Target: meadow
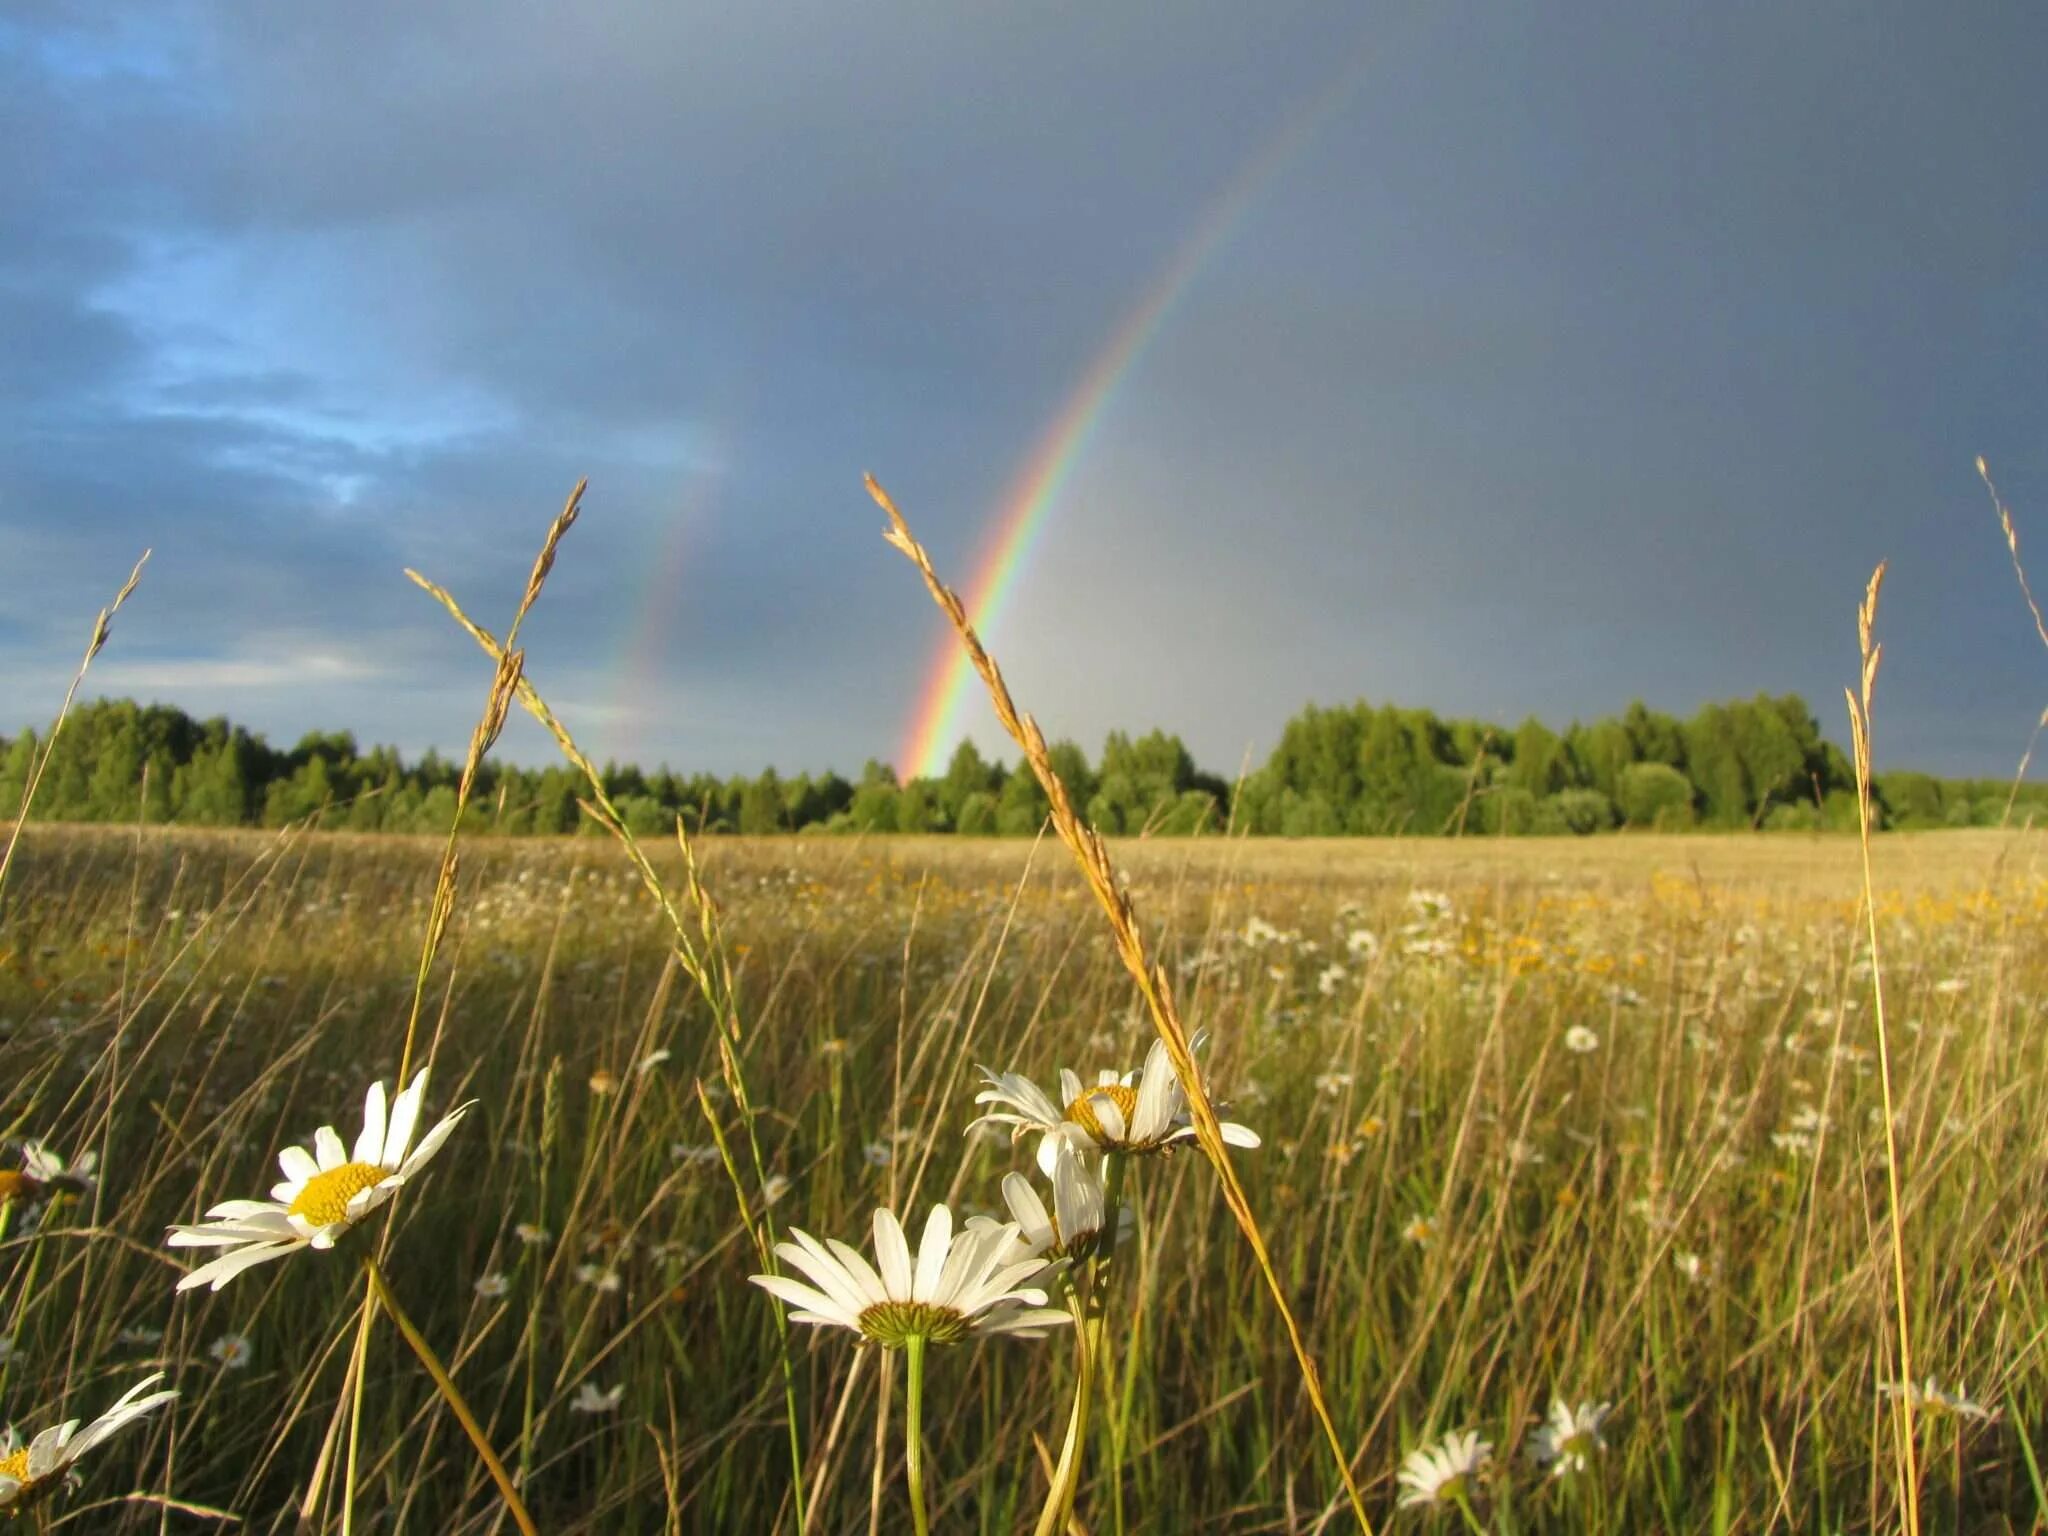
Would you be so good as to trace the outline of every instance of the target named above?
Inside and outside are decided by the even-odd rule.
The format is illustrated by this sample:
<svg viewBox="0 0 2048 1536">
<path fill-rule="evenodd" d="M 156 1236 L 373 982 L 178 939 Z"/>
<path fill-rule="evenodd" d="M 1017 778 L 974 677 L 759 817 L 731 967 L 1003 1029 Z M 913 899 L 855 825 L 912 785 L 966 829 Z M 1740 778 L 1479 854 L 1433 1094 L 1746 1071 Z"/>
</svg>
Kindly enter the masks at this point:
<svg viewBox="0 0 2048 1536">
<path fill-rule="evenodd" d="M 164 1227 L 271 1184 L 277 1151 L 328 1123 L 353 1138 L 366 1085 L 396 1068 L 442 862 L 439 839 L 34 827 L 21 840 L 0 914 L 0 1134 L 98 1163 L 95 1180 L 6 1207 L 0 1401 L 23 1428 L 94 1413 L 159 1368 L 182 1396 L 82 1462 L 80 1486 L 31 1510 L 49 1529 L 484 1532 L 516 1528 L 440 1392 L 386 1321 L 368 1335 L 359 1410 L 341 1414 L 371 1253 L 547 1532 L 796 1531 L 790 1408 L 810 1531 L 906 1530 L 902 1360 L 837 1329 L 790 1327 L 785 1389 L 776 1302 L 748 1281 L 761 1257 L 739 1208 L 865 1248 L 871 1211 L 1005 1215 L 1000 1184 L 1033 1150 L 976 1119 L 977 1063 L 1033 1076 L 1140 1065 L 1154 1032 L 1087 888 L 1055 841 L 709 839 L 698 852 L 737 1043 L 724 1066 L 714 1006 L 676 958 L 677 932 L 611 839 L 464 840 L 445 933 L 423 982 L 429 1117 L 477 1103 L 377 1230 L 174 1297 L 196 1254 L 163 1247 Z M 1753 1532 L 1898 1530 L 1892 1263 L 1870 949 L 1853 837 L 1617 837 L 1605 840 L 1137 841 L 1113 848 L 1222 1110 L 1264 1141 L 1233 1154 L 1377 1530 Z M 1874 844 L 1878 952 L 1890 1037 L 1923 1530 L 2032 1531 L 2048 1508 L 2032 1442 L 2048 1409 L 2041 1028 L 2048 999 L 2048 844 L 2033 832 L 1893 834 Z M 1071 1532 L 1304 1532 L 1356 1528 L 1275 1310 L 1200 1151 L 1132 1160 L 1122 1191 L 1136 1224 L 1114 1261 Z M 932 1350 L 924 1392 L 922 1484 L 934 1531 L 1032 1530 L 1065 1432 L 1076 1363 L 1072 1328 Z M 1476 1431 L 1493 1453 L 1456 1502 L 1397 1509 L 1403 1456 L 1453 1431 Z M 1566 1473 L 1535 1459 L 1553 1400 L 1611 1406 Z M 767 1188 L 753 1174 L 730 1068 L 743 1074 Z M 648 854 L 669 891 L 691 885 L 674 846 Z"/>
</svg>

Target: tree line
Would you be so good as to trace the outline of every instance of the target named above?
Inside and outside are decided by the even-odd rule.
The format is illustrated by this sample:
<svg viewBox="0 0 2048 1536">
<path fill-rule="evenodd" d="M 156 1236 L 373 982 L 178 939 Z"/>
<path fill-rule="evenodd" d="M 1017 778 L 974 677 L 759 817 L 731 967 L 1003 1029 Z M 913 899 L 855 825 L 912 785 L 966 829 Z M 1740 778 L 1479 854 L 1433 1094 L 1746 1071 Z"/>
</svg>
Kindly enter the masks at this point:
<svg viewBox="0 0 2048 1536">
<path fill-rule="evenodd" d="M 1052 745 L 1054 767 L 1075 802 L 1108 834 L 1184 835 L 1226 829 L 1276 836 L 1578 834 L 1624 829 L 1853 830 L 1857 817 L 1852 767 L 1796 695 L 1710 703 L 1684 721 L 1634 702 L 1622 715 L 1555 731 L 1533 717 L 1510 729 L 1391 705 L 1308 706 L 1288 722 L 1270 759 L 1235 783 L 1199 768 L 1178 735 L 1110 732 L 1095 762 L 1071 740 Z M 54 742 L 32 812 L 34 819 L 277 827 L 313 816 L 333 830 L 443 832 L 454 815 L 460 764 L 431 751 L 409 762 L 392 747 L 360 748 L 350 732 L 308 734 L 287 751 L 222 718 L 198 720 L 171 706 L 104 699 L 75 709 Z M 835 773 L 728 777 L 606 764 L 605 790 L 635 833 L 665 834 L 679 817 L 696 832 L 942 833 L 1029 836 L 1042 826 L 1048 803 L 1035 778 L 961 743 L 943 775 L 899 781 L 891 766 L 871 759 L 854 781 Z M 1994 825 L 2048 811 L 2048 785 L 1888 771 L 1875 780 L 1881 824 L 1896 828 Z M 474 830 L 531 836 L 596 830 L 577 805 L 586 786 L 573 769 L 486 763 L 465 820 Z M 17 805 L 44 749 L 35 731 L 0 740 L 0 815 Z"/>
</svg>

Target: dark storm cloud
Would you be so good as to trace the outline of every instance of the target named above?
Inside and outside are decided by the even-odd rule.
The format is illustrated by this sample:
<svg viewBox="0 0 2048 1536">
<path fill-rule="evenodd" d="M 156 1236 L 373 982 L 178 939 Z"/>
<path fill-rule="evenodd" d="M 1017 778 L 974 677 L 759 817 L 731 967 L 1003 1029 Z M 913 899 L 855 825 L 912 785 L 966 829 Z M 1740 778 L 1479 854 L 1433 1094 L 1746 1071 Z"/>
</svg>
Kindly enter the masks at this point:
<svg viewBox="0 0 2048 1536">
<path fill-rule="evenodd" d="M 1112 723 L 1173 725 L 1224 767 L 1302 701 L 1365 694 L 1511 718 L 1799 687 L 1831 722 L 1854 600 L 1871 559 L 1890 554 L 1887 757 L 1997 772 L 2017 754 L 2047 677 L 1969 460 L 1986 451 L 2020 510 L 2048 508 L 2041 358 L 2048 355 L 2040 26 L 1810 7 L 1782 17 L 1588 5 L 1534 19 L 1472 8 L 1052 9 L 475 5 L 321 7 L 15 7 L 0 27 L 0 545 L 17 578 L 0 590 L 5 724 L 45 713 L 89 617 L 144 543 L 158 549 L 106 685 L 234 714 L 283 737 L 324 724 L 414 746 L 460 743 L 476 703 L 477 657 L 399 573 L 419 565 L 500 623 L 543 525 L 580 474 L 593 492 L 530 635 L 533 668 L 599 745 L 715 768 L 855 764 L 896 747 L 935 632 L 915 587 L 877 539 L 857 474 L 878 470 L 961 577 L 998 497 L 1065 391 L 1271 126 L 1367 50 L 1356 92 L 1254 198 L 1106 412 L 997 640 L 1047 721 L 1091 740 Z"/>
</svg>

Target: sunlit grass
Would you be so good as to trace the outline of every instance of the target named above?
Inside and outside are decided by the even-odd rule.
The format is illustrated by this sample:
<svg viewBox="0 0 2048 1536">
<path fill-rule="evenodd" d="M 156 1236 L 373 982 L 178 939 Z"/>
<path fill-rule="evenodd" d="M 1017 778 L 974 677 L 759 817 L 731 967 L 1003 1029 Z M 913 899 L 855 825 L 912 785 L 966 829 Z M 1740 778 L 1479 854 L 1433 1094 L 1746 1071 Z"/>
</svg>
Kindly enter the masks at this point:
<svg viewBox="0 0 2048 1536">
<path fill-rule="evenodd" d="M 1214 843 L 1122 851 L 1222 1103 L 1266 1143 L 1237 1157 L 1378 1523 L 1395 1508 L 1400 1459 L 1456 1430 L 1494 1445 L 1473 1506 L 1488 1530 L 1844 1530 L 1896 1525 L 1883 1351 L 1891 1289 L 1881 1125 L 1854 880 L 1774 867 L 1783 844 L 1619 840 L 1605 858 L 1521 843 L 1331 851 Z M 207 1192 L 267 1188 L 275 1161 L 389 1067 L 440 857 L 425 841 L 35 831 L 10 874 L 0 989 L 9 1074 L 0 1130 L 101 1162 L 95 1188 L 8 1207 L 5 1404 L 24 1428 L 96 1411 L 150 1371 L 169 1370 L 181 1400 L 95 1453 L 84 1487 L 52 1509 L 80 1529 L 157 1527 L 160 1505 L 106 1502 L 138 1489 L 282 1529 L 320 1452 L 354 1338 L 354 1266 L 276 1264 L 172 1303 L 180 1258 L 155 1244 Z M 668 960 L 672 935 L 608 843 L 472 844 L 427 1009 L 443 1025 L 433 1099 L 479 1104 L 398 1206 L 389 1281 L 524 1484 L 542 1530 L 790 1529 L 788 1447 L 772 1311 L 693 1084 L 727 1115 L 708 1010 Z M 977 1063 L 1138 1061 L 1151 1034 L 1081 885 L 1043 850 L 780 840 L 704 850 L 747 1021 L 744 1048 L 779 1223 L 854 1234 L 877 1205 L 1006 1216 L 1000 1180 L 1032 1157 L 971 1122 Z M 2044 1412 L 2043 925 L 2048 898 L 2033 837 L 1894 838 L 1876 848 L 1916 1372 L 1999 1417 L 1920 1415 L 1927 1529 L 2030 1529 L 2037 1504 L 2024 1433 Z M 1090 1530 L 1113 1530 L 1113 1466 L 1129 1530 L 1312 1530 L 1336 1492 L 1289 1355 L 1199 1156 L 1134 1165 L 1119 1340 L 1101 1382 L 1079 1508 Z M 1066 1348 L 984 1345 L 934 1352 L 925 1388 L 926 1491 L 935 1531 L 1028 1529 L 1046 1487 L 1033 1435 L 1058 1452 L 1073 1361 Z M 485 1469 L 395 1340 L 375 1354 L 363 1411 L 358 1529 L 485 1530 L 503 1523 Z M 881 1369 L 804 1331 L 793 1346 L 815 1530 L 867 1529 Z M 1613 1403 L 1584 1471 L 1556 1478 L 1531 1455 L 1554 1399 Z M 906 1527 L 896 1439 L 881 1481 L 882 1529 Z"/>
</svg>

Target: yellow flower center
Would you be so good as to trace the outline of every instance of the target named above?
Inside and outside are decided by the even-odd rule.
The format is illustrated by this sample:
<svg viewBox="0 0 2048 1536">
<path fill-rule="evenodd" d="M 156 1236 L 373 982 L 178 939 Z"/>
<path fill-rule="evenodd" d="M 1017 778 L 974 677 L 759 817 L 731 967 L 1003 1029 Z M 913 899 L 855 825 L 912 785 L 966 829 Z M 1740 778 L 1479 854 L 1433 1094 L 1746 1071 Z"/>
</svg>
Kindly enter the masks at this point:
<svg viewBox="0 0 2048 1536">
<path fill-rule="evenodd" d="M 34 1199 L 40 1191 L 41 1184 L 24 1172 L 15 1170 L 0 1170 L 0 1207 L 18 1200 Z"/>
<path fill-rule="evenodd" d="M 5 1457 L 0 1457 L 0 1477 L 9 1477 L 25 1486 L 29 1481 L 29 1448 L 25 1446 Z"/>
<path fill-rule="evenodd" d="M 1109 1085 L 1088 1089 L 1065 1108 L 1065 1118 L 1081 1126 L 1097 1143 L 1120 1144 L 1130 1133 L 1137 1103 L 1137 1090 L 1129 1086 Z M 1106 1134 L 1096 1113 L 1094 1102 L 1097 1098 L 1106 1099 L 1116 1107 L 1122 1119 L 1124 1135 L 1113 1139 Z"/>
<path fill-rule="evenodd" d="M 359 1192 L 372 1188 L 384 1180 L 391 1171 L 377 1164 L 350 1162 L 323 1172 L 309 1180 L 288 1208 L 288 1212 L 315 1226 L 333 1225 L 347 1221 L 349 1201 Z"/>
</svg>

